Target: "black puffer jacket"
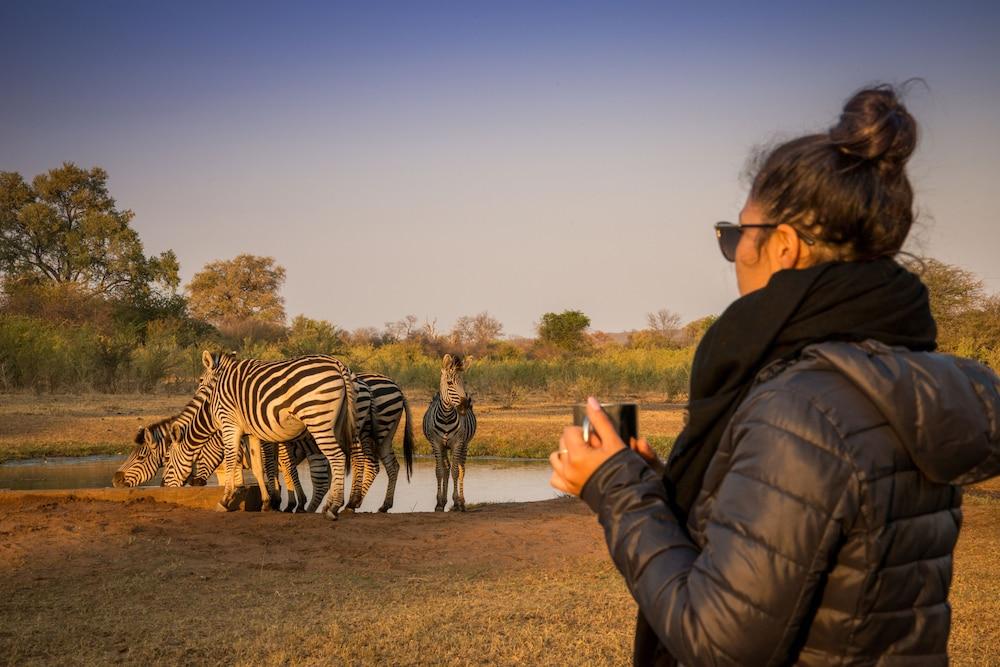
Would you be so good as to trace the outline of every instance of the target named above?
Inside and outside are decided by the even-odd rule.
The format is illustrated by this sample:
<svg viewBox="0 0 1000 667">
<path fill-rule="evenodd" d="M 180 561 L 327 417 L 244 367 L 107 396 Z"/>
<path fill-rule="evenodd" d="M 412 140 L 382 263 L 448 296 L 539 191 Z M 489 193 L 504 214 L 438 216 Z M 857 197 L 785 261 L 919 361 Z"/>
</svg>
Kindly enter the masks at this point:
<svg viewBox="0 0 1000 667">
<path fill-rule="evenodd" d="M 825 343 L 808 347 L 795 364 L 765 369 L 732 420 L 711 463 L 688 524 L 692 544 L 666 506 L 662 482 L 637 455 L 626 449 L 605 463 L 586 483 L 581 496 L 599 516 L 612 556 L 645 617 L 672 655 L 685 665 L 912 665 L 945 664 L 951 611 L 947 599 L 952 573 L 952 555 L 961 523 L 961 486 L 1000 474 L 1000 380 L 988 369 L 973 362 L 933 353 L 915 353 L 869 341 L 863 344 Z"/>
</svg>

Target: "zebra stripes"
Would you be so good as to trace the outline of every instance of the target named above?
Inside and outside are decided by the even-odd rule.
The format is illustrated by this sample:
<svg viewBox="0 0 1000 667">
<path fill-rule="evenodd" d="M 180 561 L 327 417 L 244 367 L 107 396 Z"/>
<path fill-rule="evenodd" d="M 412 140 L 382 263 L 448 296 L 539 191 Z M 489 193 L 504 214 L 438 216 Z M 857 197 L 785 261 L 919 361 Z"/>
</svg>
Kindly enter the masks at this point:
<svg viewBox="0 0 1000 667">
<path fill-rule="evenodd" d="M 388 377 L 377 373 L 362 373 L 355 376 L 359 385 L 364 384 L 371 397 L 370 428 L 361 431 L 365 465 L 362 475 L 360 493 L 355 506 L 359 506 L 379 471 L 379 460 L 385 467 L 388 478 L 385 499 L 378 512 L 387 512 L 393 505 L 399 466 L 393 447 L 393 440 L 401 420 L 405 415 L 403 442 L 403 452 L 408 482 L 412 474 L 414 444 L 412 430 L 412 419 L 408 402 L 400 387 Z"/>
<path fill-rule="evenodd" d="M 136 435 L 138 445 L 113 478 L 116 486 L 142 484 L 164 467 L 163 485 L 204 484 L 222 463 L 224 470 L 219 476 L 225 491 L 220 506 L 228 510 L 237 478 L 242 486 L 242 463 L 245 459 L 259 480 L 265 508 L 275 508 L 280 502 L 275 468 L 280 469 L 290 496 L 285 511 L 315 511 L 328 488 L 335 488 L 322 510 L 332 515 L 343 505 L 344 465 L 349 457 L 352 464 L 352 492 L 348 507 L 358 507 L 384 464 L 389 479 L 380 513 L 391 509 L 400 466 L 392 444 L 404 416 L 403 454 L 408 481 L 412 474 L 414 447 L 410 407 L 400 387 L 388 377 L 375 373 L 352 374 L 344 364 L 331 356 L 315 355 L 278 362 L 237 361 L 234 354 L 206 354 L 202 355 L 205 370 L 196 393 L 179 414 L 150 425 Z M 438 483 L 438 510 L 443 509 L 447 495 L 447 475 L 453 471 L 448 457 L 454 453 L 455 509 L 464 510 L 463 481 L 467 448 L 477 426 L 462 378 L 462 359 L 445 354 L 440 393 L 435 396 L 424 420 L 424 432 L 435 452 Z M 314 496 L 307 501 L 295 468 L 305 459 L 309 463 Z M 321 447 L 313 431 L 318 431 L 327 448 Z"/>
<path fill-rule="evenodd" d="M 423 433 L 432 446 L 435 459 L 435 469 L 437 480 L 437 499 L 435 511 L 443 511 L 447 501 L 449 471 L 454 479 L 452 511 L 465 511 L 464 488 L 465 464 L 469 443 L 475 434 L 477 422 L 472 409 L 472 401 L 465 390 L 463 372 L 465 368 L 461 357 L 446 354 L 443 358 L 439 392 L 432 399 L 423 419 Z M 449 461 L 449 452 L 453 457 L 454 461 Z"/>
<path fill-rule="evenodd" d="M 251 462 L 255 476 L 260 480 L 264 508 L 270 508 L 270 497 L 276 493 L 264 475 L 260 442 L 288 442 L 307 429 L 330 464 L 333 481 L 331 491 L 322 511 L 333 520 L 343 503 L 345 462 L 356 433 L 355 410 L 355 390 L 350 371 L 340 360 L 330 356 L 314 355 L 275 362 L 251 360 L 237 361 L 234 354 L 214 354 L 206 351 L 203 355 L 204 372 L 200 387 L 208 389 L 209 397 L 199 406 L 199 414 L 208 414 L 222 435 L 225 453 L 226 481 L 221 507 L 229 511 L 241 437 L 245 434 L 249 437 Z"/>
</svg>

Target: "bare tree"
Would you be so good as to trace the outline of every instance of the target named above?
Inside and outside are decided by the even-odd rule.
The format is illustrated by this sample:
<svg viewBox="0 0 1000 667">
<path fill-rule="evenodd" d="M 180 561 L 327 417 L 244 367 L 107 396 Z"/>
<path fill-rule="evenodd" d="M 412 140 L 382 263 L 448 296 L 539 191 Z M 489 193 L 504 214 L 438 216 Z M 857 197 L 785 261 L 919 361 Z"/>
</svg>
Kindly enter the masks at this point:
<svg viewBox="0 0 1000 667">
<path fill-rule="evenodd" d="M 385 337 L 394 341 L 401 341 L 411 339 L 417 329 L 418 318 L 414 315 L 406 315 L 405 317 L 397 321 L 385 323 Z"/>
<path fill-rule="evenodd" d="M 469 350 L 472 350 L 480 354 L 493 342 L 501 336 L 503 328 L 502 323 L 484 311 L 476 315 L 459 317 L 452 329 L 451 336 L 454 342 Z"/>
<path fill-rule="evenodd" d="M 681 326 L 681 316 L 667 309 L 661 309 L 656 312 L 647 314 L 647 318 L 648 328 L 653 331 L 665 336 L 671 336 L 677 332 Z"/>
</svg>

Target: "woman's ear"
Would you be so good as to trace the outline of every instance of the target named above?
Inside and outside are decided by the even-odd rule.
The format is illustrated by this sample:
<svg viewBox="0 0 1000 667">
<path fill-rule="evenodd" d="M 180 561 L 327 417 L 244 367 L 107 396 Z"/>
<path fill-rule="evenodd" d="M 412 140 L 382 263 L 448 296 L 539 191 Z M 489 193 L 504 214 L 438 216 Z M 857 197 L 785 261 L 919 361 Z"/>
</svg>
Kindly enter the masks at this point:
<svg viewBox="0 0 1000 667">
<path fill-rule="evenodd" d="M 803 245 L 800 241 L 797 231 L 790 225 L 783 223 L 777 226 L 768 241 L 770 245 L 772 262 L 776 264 L 775 270 L 801 268 L 800 261 L 803 257 Z"/>
</svg>

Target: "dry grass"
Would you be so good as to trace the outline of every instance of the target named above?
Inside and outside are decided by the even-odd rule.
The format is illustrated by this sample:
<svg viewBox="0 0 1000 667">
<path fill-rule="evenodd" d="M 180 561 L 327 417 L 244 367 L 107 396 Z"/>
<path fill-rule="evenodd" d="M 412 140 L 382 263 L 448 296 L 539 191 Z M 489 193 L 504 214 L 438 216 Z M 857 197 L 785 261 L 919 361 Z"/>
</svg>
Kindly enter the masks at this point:
<svg viewBox="0 0 1000 667">
<path fill-rule="evenodd" d="M 70 456 L 125 453 L 131 446 L 133 435 L 141 426 L 178 412 L 188 399 L 184 396 L 140 395 L 55 395 L 7 394 L 0 396 L 0 461 L 51 456 Z M 470 449 L 471 456 L 527 457 L 544 458 L 555 448 L 563 426 L 570 422 L 572 406 L 527 402 L 514 408 L 503 408 L 499 403 L 477 402 L 478 431 Z M 665 453 L 681 426 L 683 412 L 680 407 L 651 402 L 642 405 L 640 429 L 653 436 L 652 443 Z M 420 425 L 427 402 L 415 397 L 411 401 L 418 454 L 430 454 L 429 446 L 422 436 Z M 397 449 L 401 448 L 401 435 L 397 434 Z"/>
<path fill-rule="evenodd" d="M 624 664 L 629 660 L 634 605 L 608 559 L 598 525 L 579 502 L 571 500 L 484 506 L 468 514 L 356 515 L 332 525 L 320 517 L 271 514 L 218 514 L 151 502 L 60 501 L 10 496 L 0 513 L 0 657 L 9 664 L 145 664 L 210 663 L 257 664 L 530 665 Z M 1000 504 L 972 501 L 956 553 L 956 574 L 951 596 L 954 618 L 950 650 L 955 665 L 1000 664 L 998 553 L 1000 549 Z"/>
</svg>

